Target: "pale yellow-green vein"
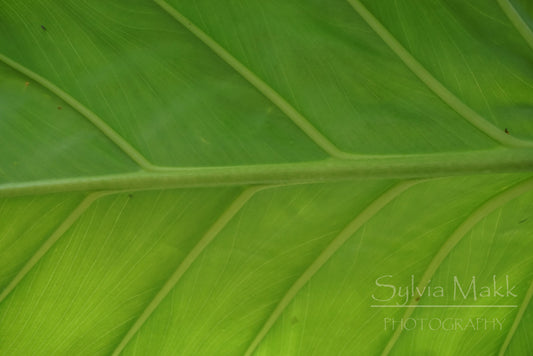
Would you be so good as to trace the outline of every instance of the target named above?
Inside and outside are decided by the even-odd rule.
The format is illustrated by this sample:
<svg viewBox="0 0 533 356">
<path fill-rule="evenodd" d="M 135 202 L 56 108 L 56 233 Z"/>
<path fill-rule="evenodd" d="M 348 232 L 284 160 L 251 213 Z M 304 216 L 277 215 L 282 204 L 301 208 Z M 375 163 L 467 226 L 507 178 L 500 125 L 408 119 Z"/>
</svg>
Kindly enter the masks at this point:
<svg viewBox="0 0 533 356">
<path fill-rule="evenodd" d="M 379 21 L 359 0 L 347 0 L 352 7 L 375 32 L 416 76 L 432 91 L 444 102 L 464 118 L 468 122 L 489 137 L 499 143 L 511 147 L 533 147 L 533 141 L 519 139 L 505 133 L 502 129 L 497 127 L 468 106 L 449 90 L 438 80 L 416 59 L 400 43 Z"/>
<path fill-rule="evenodd" d="M 509 19 L 516 29 L 521 35 L 530 47 L 533 49 L 533 32 L 531 29 L 520 15 L 516 9 L 509 0 L 498 0 L 498 2 L 503 11 Z"/>
<path fill-rule="evenodd" d="M 353 220 L 346 226 L 302 274 L 289 289 L 272 312 L 258 333 L 254 338 L 245 353 L 245 356 L 249 356 L 253 353 L 275 323 L 283 312 L 301 289 L 335 253 L 356 231 L 375 215 L 384 207 L 399 195 L 412 186 L 420 182 L 418 181 L 406 181 L 397 184 L 385 192 L 370 204 Z"/>
<path fill-rule="evenodd" d="M 416 290 L 424 290 L 428 285 L 431 279 L 437 270 L 449 254 L 473 227 L 490 213 L 512 200 L 533 189 L 533 179 L 530 178 L 494 196 L 483 204 L 467 217 L 463 222 L 450 236 L 445 242 L 431 261 L 419 282 Z M 382 352 L 382 356 L 388 355 L 398 340 L 402 332 L 402 328 L 397 328 Z M 407 320 L 413 313 L 417 304 L 420 302 L 415 299 L 412 299 L 401 320 Z"/>
<path fill-rule="evenodd" d="M 342 151 L 337 147 L 310 123 L 311 122 L 299 112 L 272 88 L 232 55 L 212 38 L 204 32 L 175 8 L 163 0 L 154 0 L 160 7 L 187 29 L 244 78 L 283 112 L 316 144 L 326 152 L 333 157 L 344 159 L 355 159 L 363 156 Z"/>
<path fill-rule="evenodd" d="M 499 351 L 499 356 L 504 356 L 507 349 L 510 344 L 513 337 L 526 311 L 527 307 L 528 307 L 533 296 L 533 281 L 532 281 L 528 290 L 526 293 L 519 309 L 511 327 L 508 332 L 504 341 Z"/>
<path fill-rule="evenodd" d="M 77 111 L 96 127 L 111 141 L 117 146 L 131 159 L 139 165 L 142 169 L 153 171 L 162 169 L 156 166 L 151 163 L 129 143 L 98 116 L 78 101 L 54 84 L 45 78 L 6 56 L 0 53 L 0 61 L 38 83 L 64 101 Z"/>
<path fill-rule="evenodd" d="M 113 352 L 113 356 L 119 355 L 152 314 L 162 302 L 204 250 L 215 238 L 227 224 L 240 210 L 249 200 L 254 194 L 260 190 L 267 188 L 262 186 L 248 188 L 236 198 L 230 206 L 224 211 L 213 225 L 209 229 L 189 253 L 155 296 L 150 302 L 135 322 L 126 333 Z"/>
<path fill-rule="evenodd" d="M 25 182 L 18 182 L 0 184 L 0 197 L 6 197 L 79 191 L 168 189 L 194 187 L 282 184 L 299 184 L 361 179 L 412 179 L 490 173 L 533 172 L 533 150 L 529 149 L 503 149 L 457 153 L 372 157 L 359 160 L 347 160 L 331 159 L 313 162 L 286 164 L 252 165 L 219 167 L 187 167 L 164 172 L 142 172 Z"/>
<path fill-rule="evenodd" d="M 95 200 L 104 195 L 112 193 L 110 192 L 103 193 L 97 192 L 88 195 L 63 221 L 50 236 L 24 265 L 11 281 L 5 288 L 0 295 L 0 303 L 10 294 L 30 271 L 61 237 L 90 206 Z"/>
</svg>

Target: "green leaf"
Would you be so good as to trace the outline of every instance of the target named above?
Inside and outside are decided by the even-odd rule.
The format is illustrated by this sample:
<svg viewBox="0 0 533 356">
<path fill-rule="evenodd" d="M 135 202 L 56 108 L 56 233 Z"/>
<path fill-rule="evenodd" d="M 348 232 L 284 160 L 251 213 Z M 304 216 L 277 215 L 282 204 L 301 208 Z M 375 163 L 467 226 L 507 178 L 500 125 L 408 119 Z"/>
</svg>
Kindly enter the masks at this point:
<svg viewBox="0 0 533 356">
<path fill-rule="evenodd" d="M 528 355 L 533 353 L 533 159 L 533 8 L 528 0 L 328 1 L 244 1 L 182 0 L 30 1 L 0 0 L 0 355 Z"/>
</svg>

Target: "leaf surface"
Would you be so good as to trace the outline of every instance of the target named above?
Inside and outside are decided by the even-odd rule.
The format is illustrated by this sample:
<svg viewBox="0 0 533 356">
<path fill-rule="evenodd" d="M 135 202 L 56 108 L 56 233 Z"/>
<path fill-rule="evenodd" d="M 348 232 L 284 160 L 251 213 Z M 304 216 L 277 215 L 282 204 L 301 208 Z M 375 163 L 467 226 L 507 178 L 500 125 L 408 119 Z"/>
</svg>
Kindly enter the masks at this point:
<svg viewBox="0 0 533 356">
<path fill-rule="evenodd" d="M 526 355 L 532 353 L 533 293 L 533 11 L 527 0 L 469 1 L 266 1 L 31 1 L 0 0 L 0 354 L 13 355 L 459 355 Z"/>
</svg>

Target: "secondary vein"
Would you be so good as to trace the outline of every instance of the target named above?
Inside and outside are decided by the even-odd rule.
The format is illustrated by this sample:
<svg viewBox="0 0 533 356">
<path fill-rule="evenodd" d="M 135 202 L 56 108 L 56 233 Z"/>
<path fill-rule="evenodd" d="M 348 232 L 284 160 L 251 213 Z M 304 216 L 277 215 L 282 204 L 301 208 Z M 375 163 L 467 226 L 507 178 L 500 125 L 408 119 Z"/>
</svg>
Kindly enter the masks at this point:
<svg viewBox="0 0 533 356">
<path fill-rule="evenodd" d="M 517 184 L 494 196 L 479 207 L 464 220 L 443 244 L 432 260 L 421 278 L 420 282 L 416 288 L 423 291 L 427 286 L 435 273 L 450 253 L 459 243 L 470 230 L 480 221 L 496 209 L 506 204 L 512 200 L 533 189 L 533 177 Z M 397 328 L 381 354 L 383 356 L 387 356 L 395 345 L 402 332 L 402 328 Z M 414 311 L 416 306 L 419 302 L 413 298 L 401 319 L 406 320 L 411 316 Z"/>
<path fill-rule="evenodd" d="M 509 19 L 512 24 L 521 35 L 531 48 L 533 50 L 533 32 L 531 29 L 513 6 L 509 0 L 498 0 L 498 2 L 503 11 Z"/>
<path fill-rule="evenodd" d="M 406 190 L 420 181 L 406 181 L 397 184 L 388 190 L 368 205 L 355 219 L 351 221 L 311 264 L 300 276 L 289 289 L 272 312 L 261 329 L 252 341 L 244 355 L 251 356 L 261 342 L 278 319 L 286 308 L 298 293 L 317 272 L 354 233 L 362 226 L 395 198 Z"/>
<path fill-rule="evenodd" d="M 501 347 L 498 355 L 503 356 L 505 353 L 524 315 L 527 308 L 528 307 L 533 296 L 533 281 L 532 281 L 528 290 L 519 309 L 512 325 Z"/>
<path fill-rule="evenodd" d="M 258 187 L 252 187 L 247 189 L 236 198 L 232 204 L 228 207 L 183 260 L 176 270 L 162 287 L 128 331 L 113 352 L 112 356 L 118 356 L 165 298 L 175 286 L 193 263 L 195 262 L 198 257 L 228 223 L 240 210 L 249 200 L 254 194 L 260 190 L 267 188 L 260 186 Z"/>
<path fill-rule="evenodd" d="M 472 125 L 489 137 L 499 143 L 511 147 L 533 147 L 533 141 L 524 140 L 508 135 L 503 131 L 491 123 L 463 102 L 449 90 L 438 80 L 419 62 L 400 43 L 379 21 L 359 0 L 347 0 L 352 7 L 386 44 L 419 79 L 444 102 L 448 105 Z"/>
<path fill-rule="evenodd" d="M 310 123 L 310 121 L 306 118 L 291 105 L 272 88 L 232 55 L 212 38 L 204 32 L 176 9 L 163 0 L 154 0 L 160 7 L 187 29 L 212 50 L 216 54 L 251 84 L 274 104 L 284 113 L 318 146 L 331 156 L 336 158 L 345 159 L 354 159 L 359 158 L 362 156 L 342 151 L 337 147 Z"/>
<path fill-rule="evenodd" d="M 59 239 L 91 205 L 95 200 L 102 196 L 111 193 L 109 192 L 97 192 L 88 195 L 65 219 L 50 236 L 40 247 L 21 269 L 2 292 L 0 295 L 0 303 L 10 294 L 30 271 Z"/>
<path fill-rule="evenodd" d="M 44 87 L 67 103 L 83 116 L 97 128 L 111 141 L 122 150 L 125 154 L 142 168 L 146 170 L 153 171 L 161 169 L 151 163 L 129 143 L 98 116 L 78 101 L 61 89 L 45 78 L 6 56 L 0 52 L 0 61 L 5 63 L 6 65 L 30 78 Z"/>
</svg>

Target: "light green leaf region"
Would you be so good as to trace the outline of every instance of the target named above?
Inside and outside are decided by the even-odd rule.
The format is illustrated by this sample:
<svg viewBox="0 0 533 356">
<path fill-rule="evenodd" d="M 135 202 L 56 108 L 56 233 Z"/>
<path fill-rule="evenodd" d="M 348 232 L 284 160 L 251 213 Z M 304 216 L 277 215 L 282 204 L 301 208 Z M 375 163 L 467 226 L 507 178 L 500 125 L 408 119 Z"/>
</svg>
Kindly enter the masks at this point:
<svg viewBox="0 0 533 356">
<path fill-rule="evenodd" d="M 528 0 L 246 1 L 180 0 L 32 1 L 0 0 L 0 355 L 529 355 L 533 354 L 533 5 Z"/>
</svg>

